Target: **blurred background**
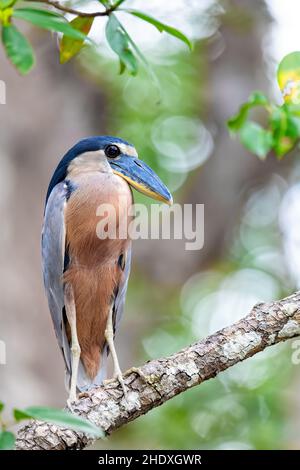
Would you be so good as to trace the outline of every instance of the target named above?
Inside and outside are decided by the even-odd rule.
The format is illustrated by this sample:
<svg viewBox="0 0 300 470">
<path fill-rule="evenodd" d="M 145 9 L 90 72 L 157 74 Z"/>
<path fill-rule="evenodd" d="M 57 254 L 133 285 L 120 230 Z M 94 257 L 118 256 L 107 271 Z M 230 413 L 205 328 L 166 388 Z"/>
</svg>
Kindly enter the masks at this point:
<svg viewBox="0 0 300 470">
<path fill-rule="evenodd" d="M 202 0 L 175 0 L 171 2 L 128 0 L 127 4 L 145 11 L 185 32 L 196 44 L 191 54 L 183 44 L 120 12 L 119 17 L 154 67 L 161 87 L 160 92 L 145 70 L 141 70 L 136 78 L 118 75 L 118 62 L 105 43 L 101 17 L 94 24 L 92 33 L 99 46 L 95 50 L 85 49 L 77 60 L 63 66 L 58 63 L 57 38 L 34 28 L 26 31 L 37 52 L 37 67 L 26 77 L 19 77 L 1 52 L 1 79 L 7 83 L 7 105 L 1 105 L 0 189 L 1 241 L 0 264 L 0 339 L 6 342 L 8 364 L 0 366 L 0 398 L 10 407 L 35 405 L 64 406 L 65 398 L 63 362 L 56 342 L 44 293 L 41 274 L 40 239 L 45 192 L 53 170 L 66 150 L 82 137 L 98 134 L 116 135 L 134 143 L 141 158 L 153 167 L 167 184 L 178 203 L 203 203 L 205 207 L 205 242 L 202 251 L 186 251 L 183 241 L 136 240 L 125 315 L 117 340 L 123 370 L 152 358 L 169 354 L 237 320 L 247 314 L 253 303 L 279 298 L 292 292 L 300 285 L 300 237 L 298 227 L 300 212 L 299 156 L 297 151 L 278 163 L 273 155 L 263 162 L 246 152 L 238 142 L 230 139 L 225 122 L 254 89 L 260 89 L 277 101 L 281 100 L 275 77 L 276 64 L 285 54 L 300 48 L 299 23 L 300 7 L 295 0 Z M 292 364 L 293 344 L 289 342 L 271 348 L 221 374 L 216 378 L 175 398 L 115 433 L 106 441 L 97 444 L 98 448 L 215 449 L 257 449 L 300 448 L 300 389 L 299 366 Z M 150 203 L 145 197 L 136 194 L 136 200 Z M 90 2 L 92 10 L 98 2 Z"/>
</svg>

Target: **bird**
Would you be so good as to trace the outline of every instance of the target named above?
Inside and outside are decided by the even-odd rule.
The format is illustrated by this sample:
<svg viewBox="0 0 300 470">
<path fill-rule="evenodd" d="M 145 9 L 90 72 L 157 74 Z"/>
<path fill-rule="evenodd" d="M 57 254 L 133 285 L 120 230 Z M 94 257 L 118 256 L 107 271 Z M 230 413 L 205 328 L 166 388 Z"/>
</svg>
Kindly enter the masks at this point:
<svg viewBox="0 0 300 470">
<path fill-rule="evenodd" d="M 78 141 L 61 159 L 51 178 L 46 195 L 42 233 L 42 265 L 44 284 L 50 312 L 58 344 L 63 356 L 65 367 L 66 386 L 69 393 L 67 403 L 71 405 L 77 398 L 77 393 L 86 393 L 93 387 L 103 384 L 107 374 L 107 360 L 110 352 L 113 360 L 114 375 L 119 381 L 126 396 L 126 389 L 114 343 L 114 338 L 123 314 L 131 262 L 131 241 L 127 232 L 124 238 L 99 237 L 97 230 L 97 209 L 108 203 L 117 214 L 116 220 L 126 221 L 127 227 L 131 220 L 130 211 L 134 202 L 132 187 L 152 198 L 172 205 L 171 193 L 153 170 L 140 159 L 134 146 L 123 139 L 111 136 L 91 136 Z"/>
</svg>

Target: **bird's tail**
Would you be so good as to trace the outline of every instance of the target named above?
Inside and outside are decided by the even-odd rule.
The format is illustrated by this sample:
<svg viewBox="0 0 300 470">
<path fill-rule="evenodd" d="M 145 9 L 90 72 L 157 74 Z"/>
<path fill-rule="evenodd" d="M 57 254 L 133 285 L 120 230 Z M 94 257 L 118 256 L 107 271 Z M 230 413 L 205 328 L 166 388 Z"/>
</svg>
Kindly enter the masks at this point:
<svg viewBox="0 0 300 470">
<path fill-rule="evenodd" d="M 106 378 L 107 374 L 107 364 L 108 350 L 107 346 L 105 346 L 102 353 L 101 358 L 101 363 L 100 367 L 96 376 L 92 379 L 87 375 L 85 369 L 81 360 L 80 360 L 79 364 L 77 382 L 77 390 L 80 392 L 84 392 L 89 390 L 96 386 L 100 386 Z M 71 370 L 66 369 L 65 381 L 67 390 L 69 390 L 71 381 Z"/>
</svg>

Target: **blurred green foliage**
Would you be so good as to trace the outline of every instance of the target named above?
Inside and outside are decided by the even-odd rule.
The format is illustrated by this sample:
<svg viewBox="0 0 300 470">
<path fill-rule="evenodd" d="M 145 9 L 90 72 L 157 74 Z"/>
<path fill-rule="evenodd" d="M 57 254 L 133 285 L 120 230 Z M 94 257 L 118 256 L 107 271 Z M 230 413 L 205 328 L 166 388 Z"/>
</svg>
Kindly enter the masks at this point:
<svg viewBox="0 0 300 470">
<path fill-rule="evenodd" d="M 238 134 L 242 143 L 246 149 L 255 154 L 261 159 L 265 159 L 269 152 L 273 150 L 279 160 L 299 144 L 300 134 L 300 52 L 293 52 L 284 57 L 278 67 L 277 78 L 285 103 L 282 105 L 276 105 L 270 102 L 267 97 L 258 91 L 252 93 L 247 101 L 240 108 L 237 114 L 228 120 L 228 128 L 232 134 Z M 262 107 L 266 112 L 268 117 L 266 129 L 259 124 L 248 119 L 249 111 L 256 107 Z"/>
<path fill-rule="evenodd" d="M 244 316 L 256 302 L 278 298 L 290 292 L 293 287 L 283 266 L 280 237 L 277 225 L 277 215 L 281 186 L 275 180 L 267 187 L 250 195 L 227 256 L 210 270 L 196 274 L 182 286 L 160 285 L 137 267 L 130 280 L 126 312 L 136 322 L 135 312 L 141 312 L 148 325 L 148 333 L 139 335 L 141 340 L 140 363 L 152 358 L 170 354 L 191 343 Z M 195 448 L 274 449 L 283 447 L 285 438 L 283 423 L 287 409 L 281 394 L 292 378 L 291 351 L 286 345 L 278 345 L 222 373 L 218 377 L 175 398 L 113 434 L 105 444 L 105 448 L 157 448 L 188 449 Z M 159 96 L 157 89 L 149 84 L 146 72 L 140 74 L 138 80 L 122 77 L 112 81 L 113 71 L 108 59 L 87 50 L 81 55 L 81 65 L 108 97 L 108 126 L 110 131 L 135 143 L 141 157 L 152 166 L 175 193 L 175 203 L 183 197 L 186 180 L 193 177 L 192 169 L 169 161 L 166 149 L 193 147 L 192 136 L 185 132 L 188 142 L 182 137 L 182 123 L 188 120 L 190 129 L 205 112 L 202 93 L 207 75 L 201 47 L 189 56 L 180 52 L 168 58 L 168 65 L 156 65 L 155 70 L 163 91 L 163 96 Z M 244 118 L 251 106 L 266 102 L 262 94 L 256 94 L 244 110 Z M 148 202 L 145 197 L 135 194 L 136 199 Z M 164 137 L 171 146 L 164 147 Z M 174 118 L 172 127 L 165 125 Z M 162 133 L 165 126 L 170 132 Z M 174 156 L 180 157 L 174 150 Z"/>
<path fill-rule="evenodd" d="M 193 162 L 193 156 L 191 150 L 199 151 L 199 133 L 201 134 L 202 124 L 198 117 L 202 112 L 202 91 L 199 85 L 199 74 L 204 76 L 205 68 L 201 58 L 201 48 L 197 47 L 193 53 L 188 55 L 182 52 L 153 68 L 158 81 L 159 87 L 154 82 L 149 82 L 147 70 L 142 69 L 137 80 L 122 76 L 116 77 L 114 68 L 111 64 L 111 60 L 100 55 L 92 49 L 87 49 L 81 53 L 81 65 L 88 71 L 94 82 L 98 84 L 108 98 L 109 108 L 106 116 L 109 133 L 122 136 L 130 142 L 134 142 L 141 158 L 147 162 L 160 176 L 172 192 L 181 188 L 189 175 L 190 166 Z M 136 192 L 136 200 L 148 204 L 152 201 Z M 197 152 L 197 158 L 200 157 L 201 152 Z M 200 164 L 195 161 L 195 167 Z M 105 74 L 100 72 L 105 69 Z"/>
</svg>

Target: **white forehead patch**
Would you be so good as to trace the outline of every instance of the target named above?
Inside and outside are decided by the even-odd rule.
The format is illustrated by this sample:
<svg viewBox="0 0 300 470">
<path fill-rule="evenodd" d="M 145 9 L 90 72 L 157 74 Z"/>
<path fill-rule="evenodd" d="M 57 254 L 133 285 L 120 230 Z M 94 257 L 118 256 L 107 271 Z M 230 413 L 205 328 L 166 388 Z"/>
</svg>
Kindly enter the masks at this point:
<svg viewBox="0 0 300 470">
<path fill-rule="evenodd" d="M 112 145 L 115 145 L 120 149 L 121 153 L 129 156 L 138 158 L 138 155 L 136 149 L 132 146 L 123 143 L 115 142 L 117 143 L 112 143 Z"/>
<path fill-rule="evenodd" d="M 74 176 L 79 173 L 84 172 L 91 172 L 95 171 L 110 172 L 112 171 L 107 159 L 103 150 L 99 150 L 97 151 L 85 152 L 81 154 L 71 161 L 68 167 L 68 176 Z"/>
</svg>

